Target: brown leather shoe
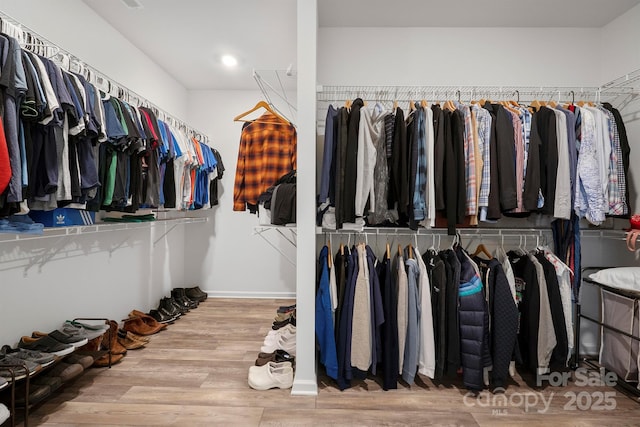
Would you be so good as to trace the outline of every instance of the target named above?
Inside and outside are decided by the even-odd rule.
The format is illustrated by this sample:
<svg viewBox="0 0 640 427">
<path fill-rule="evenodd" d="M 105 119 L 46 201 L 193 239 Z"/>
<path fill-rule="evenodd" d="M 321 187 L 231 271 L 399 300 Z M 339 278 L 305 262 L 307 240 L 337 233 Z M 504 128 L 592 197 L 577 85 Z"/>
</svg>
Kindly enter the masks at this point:
<svg viewBox="0 0 640 427">
<path fill-rule="evenodd" d="M 147 344 L 151 341 L 150 337 L 146 336 L 139 335 L 129 331 L 127 331 L 121 328 L 120 330 L 119 328 L 119 336 L 123 336 L 126 335 L 133 339 L 137 341 L 144 342 L 142 343 Z"/>
<path fill-rule="evenodd" d="M 120 354 L 126 354 L 127 349 L 119 343 L 117 338 L 118 324 L 113 320 L 109 321 L 110 330 L 103 335 L 102 348 L 104 350 L 110 349 L 113 355 Z"/>
<path fill-rule="evenodd" d="M 101 357 L 95 360 L 94 364 L 93 362 L 93 367 L 108 367 L 109 365 L 109 354 L 106 354 Z M 113 365 L 121 362 L 122 360 L 125 356 L 124 354 L 112 354 L 111 357 L 111 364 Z"/>
<path fill-rule="evenodd" d="M 136 310 L 132 310 L 129 314 L 129 318 L 133 318 L 137 317 L 141 319 L 148 325 L 154 328 L 160 326 L 162 330 L 163 329 L 167 327 L 167 325 L 159 322 L 156 319 L 149 315 L 143 312 Z"/>
<path fill-rule="evenodd" d="M 134 339 L 132 333 L 124 330 L 124 334 L 118 332 L 118 342 L 128 350 L 133 350 L 138 349 L 144 347 L 147 343 Z"/>
<path fill-rule="evenodd" d="M 164 325 L 155 327 L 150 326 L 146 323 L 139 317 L 133 317 L 135 318 L 130 318 L 124 321 L 123 329 L 132 332 L 136 334 L 145 336 L 154 334 L 162 330 Z"/>
<path fill-rule="evenodd" d="M 77 349 L 77 351 L 84 352 L 93 352 L 98 351 L 100 350 L 103 338 L 103 335 L 100 336 L 92 339 L 88 341 L 88 343 L 81 347 Z"/>
</svg>

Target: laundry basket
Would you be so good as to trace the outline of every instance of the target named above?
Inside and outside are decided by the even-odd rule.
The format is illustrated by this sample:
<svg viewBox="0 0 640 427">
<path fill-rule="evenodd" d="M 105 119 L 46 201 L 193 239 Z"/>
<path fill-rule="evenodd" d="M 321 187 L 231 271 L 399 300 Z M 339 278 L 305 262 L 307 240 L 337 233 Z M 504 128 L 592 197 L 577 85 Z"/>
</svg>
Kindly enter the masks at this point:
<svg viewBox="0 0 640 427">
<path fill-rule="evenodd" d="M 632 267 L 621 267 L 619 268 L 606 269 L 590 275 L 591 279 L 606 286 L 601 287 L 601 322 L 635 337 L 640 337 L 640 268 Z M 629 382 L 638 382 L 639 378 L 640 350 L 640 341 L 610 329 L 601 327 L 601 342 L 599 358 L 599 363 L 607 369 L 616 373 L 620 379 Z"/>
</svg>

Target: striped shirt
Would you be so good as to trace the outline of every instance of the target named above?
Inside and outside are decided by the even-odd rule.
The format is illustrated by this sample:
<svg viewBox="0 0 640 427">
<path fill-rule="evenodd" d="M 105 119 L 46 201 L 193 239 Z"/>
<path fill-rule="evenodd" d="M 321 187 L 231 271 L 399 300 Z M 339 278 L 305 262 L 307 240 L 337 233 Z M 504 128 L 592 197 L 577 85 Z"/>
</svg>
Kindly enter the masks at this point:
<svg viewBox="0 0 640 427">
<path fill-rule="evenodd" d="M 470 216 L 477 215 L 478 210 L 476 200 L 476 176 L 475 155 L 470 108 L 464 105 L 459 105 L 458 108 L 463 114 L 464 118 L 464 144 L 465 174 L 466 196 L 466 207 L 465 214 Z"/>
<path fill-rule="evenodd" d="M 279 178 L 292 170 L 296 169 L 297 149 L 297 136 L 295 128 L 290 124 L 284 122 L 272 114 L 267 113 L 245 126 L 242 131 L 240 141 L 234 187 L 233 204 L 233 211 L 243 211 L 247 209 L 247 204 L 256 206 L 259 195 L 276 182 Z"/>
<path fill-rule="evenodd" d="M 600 109 L 609 117 L 609 131 L 612 148 L 611 151 L 609 167 L 609 176 L 608 197 L 609 209 L 608 213 L 611 215 L 623 215 L 625 212 L 625 199 L 626 183 L 624 179 L 624 169 L 620 170 L 620 166 L 622 162 L 622 153 L 619 134 L 614 116 L 612 112 L 602 107 Z M 622 181 L 620 178 L 622 175 Z"/>
<path fill-rule="evenodd" d="M 473 112 L 475 113 L 478 127 L 478 144 L 483 161 L 482 174 L 482 178 L 480 184 L 480 192 L 478 206 L 481 207 L 488 207 L 491 174 L 490 176 L 490 141 L 492 120 L 491 115 L 488 111 L 483 108 L 481 108 L 477 105 L 473 105 Z"/>
</svg>

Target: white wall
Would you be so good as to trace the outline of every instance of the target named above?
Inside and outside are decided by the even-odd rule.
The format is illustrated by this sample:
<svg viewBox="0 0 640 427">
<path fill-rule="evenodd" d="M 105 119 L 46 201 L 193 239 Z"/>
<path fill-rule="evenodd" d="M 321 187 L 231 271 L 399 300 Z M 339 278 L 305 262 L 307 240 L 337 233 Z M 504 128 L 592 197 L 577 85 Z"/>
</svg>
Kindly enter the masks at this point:
<svg viewBox="0 0 640 427">
<path fill-rule="evenodd" d="M 640 39 L 640 5 L 637 5 L 624 14 L 612 21 L 601 29 L 602 42 L 601 55 L 601 83 L 605 83 L 622 76 L 634 70 L 640 69 L 640 47 L 638 43 Z"/>
<path fill-rule="evenodd" d="M 145 311 L 155 307 L 160 297 L 169 293 L 171 287 L 184 286 L 184 226 L 158 224 L 142 230 L 92 234 L 73 237 L 8 242 L 0 235 L 0 344 L 15 344 L 21 335 L 30 335 L 33 330 L 49 331 L 59 326 L 64 320 L 80 316 L 107 317 L 117 320 L 124 319 L 133 308 Z M 0 10 L 47 38 L 86 63 L 140 94 L 170 113 L 182 118 L 186 117 L 187 93 L 183 87 L 79 0 L 38 1 L 34 0 L 0 0 Z"/>
<path fill-rule="evenodd" d="M 600 67 L 594 60 L 600 51 L 600 29 L 560 28 L 319 28 L 318 51 L 318 82 L 325 85 L 510 85 L 533 86 L 543 85 L 582 86 L 598 86 L 600 82 Z"/>
<path fill-rule="evenodd" d="M 250 109 L 264 97 L 258 90 L 240 91 L 193 91 L 189 93 L 189 123 L 211 136 L 211 145 L 221 152 L 226 170 L 220 186 L 220 205 L 216 208 L 211 223 L 193 225 L 187 230 L 185 248 L 187 255 L 185 261 L 185 273 L 187 282 L 196 283 L 204 290 L 215 296 L 240 296 L 291 297 L 295 295 L 295 266 L 286 261 L 280 254 L 258 235 L 254 235 L 254 226 L 258 225 L 258 218 L 248 212 L 236 212 L 232 210 L 234 181 L 242 123 L 232 121 L 235 116 Z M 264 233 L 264 237 L 269 239 L 291 259 L 295 261 L 295 248 L 273 230 Z M 249 117 L 254 118 L 263 111 L 262 109 Z M 295 102 L 295 92 L 288 97 Z M 279 107 L 284 114 L 288 113 L 288 109 Z"/>
<path fill-rule="evenodd" d="M 186 116 L 187 95 L 185 88 L 174 79 L 106 22 L 81 0 L 58 0 L 54 1 L 34 0 L 0 0 L 0 10 L 78 58 L 86 64 L 103 73 L 117 82 L 134 91 L 173 115 L 185 120 Z"/>
<path fill-rule="evenodd" d="M 640 38 L 640 4 L 602 28 L 601 73 L 603 83 L 616 79 L 636 70 L 640 70 L 640 46 L 638 42 Z M 626 126 L 631 148 L 630 165 L 640 165 L 640 153 L 635 142 L 640 138 L 640 101 L 636 99 L 621 110 Z M 640 189 L 640 173 L 631 166 L 630 171 L 631 212 L 640 213 L 640 201 L 638 197 L 638 189 Z M 635 82 L 636 88 L 639 82 Z"/>
</svg>

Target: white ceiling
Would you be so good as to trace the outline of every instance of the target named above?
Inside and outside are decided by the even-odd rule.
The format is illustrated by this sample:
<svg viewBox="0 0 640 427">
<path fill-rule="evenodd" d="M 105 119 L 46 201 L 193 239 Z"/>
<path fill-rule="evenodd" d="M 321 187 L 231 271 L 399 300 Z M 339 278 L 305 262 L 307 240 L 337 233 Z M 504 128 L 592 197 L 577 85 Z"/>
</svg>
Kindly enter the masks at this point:
<svg viewBox="0 0 640 427">
<path fill-rule="evenodd" d="M 640 2 L 639 0 L 436 0 L 319 0 L 319 20 L 321 26 L 332 27 L 348 26 L 353 27 L 602 27 Z"/>
<path fill-rule="evenodd" d="M 82 0 L 187 89 L 253 89 L 257 87 L 252 77 L 252 70 L 285 70 L 291 65 L 296 68 L 296 0 L 138 0 L 144 8 L 133 9 L 116 0 Z M 602 27 L 640 2 L 639 0 L 374 0 L 319 0 L 319 25 L 323 27 L 348 26 L 353 27 Z M 236 69 L 230 70 L 221 65 L 220 56 L 227 53 L 235 55 L 240 63 Z M 285 88 L 295 87 L 295 79 L 282 75 Z M 272 84 L 279 83 L 271 76 Z"/>
</svg>

